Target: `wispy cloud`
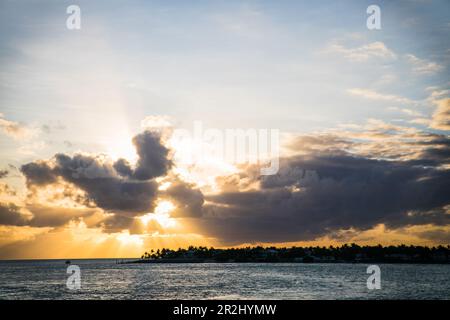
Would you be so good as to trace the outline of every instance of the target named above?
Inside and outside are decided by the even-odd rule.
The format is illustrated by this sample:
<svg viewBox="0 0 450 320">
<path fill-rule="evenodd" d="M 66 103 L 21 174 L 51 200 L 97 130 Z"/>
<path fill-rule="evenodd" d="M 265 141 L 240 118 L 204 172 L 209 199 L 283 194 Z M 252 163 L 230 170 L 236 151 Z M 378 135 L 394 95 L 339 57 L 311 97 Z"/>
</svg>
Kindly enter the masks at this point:
<svg viewBox="0 0 450 320">
<path fill-rule="evenodd" d="M 361 47 L 348 48 L 343 45 L 339 43 L 335 43 L 330 46 L 328 51 L 340 54 L 348 59 L 353 61 L 357 61 L 361 62 L 369 60 L 370 58 L 393 59 L 397 57 L 395 53 L 386 46 L 383 42 L 378 41 L 374 42 L 360 46 Z"/>
<path fill-rule="evenodd" d="M 413 72 L 424 75 L 427 74 L 434 74 L 442 70 L 443 70 L 444 67 L 438 63 L 423 59 L 421 59 L 412 54 L 407 54 L 405 56 L 408 62 L 412 65 L 413 69 Z"/>
<path fill-rule="evenodd" d="M 438 106 L 433 114 L 432 119 L 430 123 L 430 127 L 435 129 L 444 130 L 450 130 L 450 98 L 447 98 L 435 101 L 435 104 Z"/>
<path fill-rule="evenodd" d="M 347 90 L 348 93 L 355 96 L 359 96 L 367 99 L 376 100 L 395 102 L 405 104 L 417 104 L 418 102 L 405 97 L 399 96 L 398 95 L 386 94 L 380 93 L 370 89 L 360 88 L 352 88 Z"/>
<path fill-rule="evenodd" d="M 0 129 L 6 134 L 16 139 L 19 139 L 27 137 L 31 135 L 32 131 L 33 130 L 31 130 L 25 126 L 17 122 L 12 121 L 5 119 L 4 115 L 0 112 Z"/>
<path fill-rule="evenodd" d="M 412 116 L 419 117 L 423 116 L 420 112 L 406 108 L 401 108 L 393 107 L 390 109 L 394 110 L 399 111 L 409 116 Z"/>
</svg>

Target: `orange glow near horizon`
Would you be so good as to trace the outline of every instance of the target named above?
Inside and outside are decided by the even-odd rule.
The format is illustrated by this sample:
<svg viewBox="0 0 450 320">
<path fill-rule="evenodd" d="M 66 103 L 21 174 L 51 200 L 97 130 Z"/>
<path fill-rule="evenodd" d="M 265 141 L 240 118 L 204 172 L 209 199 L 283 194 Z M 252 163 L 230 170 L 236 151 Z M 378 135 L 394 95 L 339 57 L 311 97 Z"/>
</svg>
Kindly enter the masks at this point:
<svg viewBox="0 0 450 320">
<path fill-rule="evenodd" d="M 271 243 L 262 242 L 246 243 L 235 246 L 223 245 L 215 239 L 206 237 L 202 235 L 188 232 L 182 233 L 160 234 L 131 234 L 127 231 L 108 234 L 99 228 L 88 228 L 84 222 L 71 222 L 68 226 L 54 229 L 21 227 L 0 227 L 0 259 L 65 259 L 88 258 L 138 258 L 146 251 L 166 248 L 171 249 L 186 248 L 191 245 L 221 248 L 253 246 L 259 245 L 264 246 L 286 247 L 297 246 L 339 246 L 345 243 L 356 243 L 360 245 L 396 245 L 400 244 L 434 246 L 440 244 L 432 241 L 425 241 L 417 235 L 432 229 L 432 226 L 418 226 L 406 228 L 402 230 L 387 230 L 384 225 L 379 225 L 372 229 L 360 233 L 346 239 L 338 240 L 325 237 L 310 241 Z"/>
</svg>

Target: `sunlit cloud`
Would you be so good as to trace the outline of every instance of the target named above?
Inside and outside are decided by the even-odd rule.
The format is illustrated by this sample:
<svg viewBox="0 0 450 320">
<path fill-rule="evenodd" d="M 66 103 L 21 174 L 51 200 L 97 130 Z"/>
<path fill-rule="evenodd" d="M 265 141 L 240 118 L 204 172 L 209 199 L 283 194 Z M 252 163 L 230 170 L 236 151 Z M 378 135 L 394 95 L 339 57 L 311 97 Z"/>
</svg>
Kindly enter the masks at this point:
<svg viewBox="0 0 450 320">
<path fill-rule="evenodd" d="M 358 47 L 346 47 L 342 44 L 338 42 L 333 43 L 328 49 L 327 52 L 337 53 L 342 55 L 346 58 L 352 61 L 360 62 L 364 62 L 372 58 L 387 59 L 396 59 L 397 55 L 391 50 L 381 41 L 378 41 L 367 44 L 362 45 Z"/>
<path fill-rule="evenodd" d="M 437 106 L 435 111 L 432 116 L 432 119 L 430 125 L 433 128 L 443 130 L 450 130 L 450 98 L 445 98 L 447 99 L 443 99 L 435 101 L 436 106 Z"/>
<path fill-rule="evenodd" d="M 5 134 L 13 138 L 17 139 L 21 139 L 30 137 L 34 134 L 36 133 L 36 132 L 22 124 L 9 120 L 6 119 L 2 113 L 0 113 L 0 130 Z"/>
<path fill-rule="evenodd" d="M 435 62 L 430 61 L 422 59 L 419 58 L 412 54 L 407 54 L 406 57 L 407 61 L 412 65 L 413 71 L 415 73 L 424 75 L 425 74 L 433 74 L 438 72 L 444 69 L 444 67 Z"/>
<path fill-rule="evenodd" d="M 360 96 L 360 97 L 372 100 L 377 100 L 391 102 L 397 102 L 403 104 L 410 104 L 414 105 L 419 103 L 415 101 L 408 98 L 396 95 L 390 94 L 384 94 L 370 89 L 360 88 L 352 88 L 347 90 L 348 93 L 355 96 Z"/>
</svg>

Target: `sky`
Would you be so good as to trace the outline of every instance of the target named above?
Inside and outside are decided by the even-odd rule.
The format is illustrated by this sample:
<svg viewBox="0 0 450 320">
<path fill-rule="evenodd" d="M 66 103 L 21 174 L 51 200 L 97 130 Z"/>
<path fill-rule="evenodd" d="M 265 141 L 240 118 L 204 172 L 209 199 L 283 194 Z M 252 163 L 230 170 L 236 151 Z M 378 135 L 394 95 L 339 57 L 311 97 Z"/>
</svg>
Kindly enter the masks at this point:
<svg viewBox="0 0 450 320">
<path fill-rule="evenodd" d="M 1 1 L 0 9 L 0 259 L 51 258 L 133 257 L 151 249 L 195 245 L 223 247 L 253 245 L 336 245 L 344 243 L 429 245 L 450 244 L 450 4 L 447 0 L 383 1 L 193 1 Z M 275 175 L 260 175 L 260 164 L 229 161 L 215 151 L 224 147 L 213 137 L 234 129 L 279 131 L 279 167 Z M 367 6 L 376 4 L 381 9 L 381 30 L 367 29 Z M 81 29 L 67 29 L 67 7 L 74 4 L 81 9 Z M 195 139 L 195 123 L 199 123 L 212 135 Z M 192 135 L 180 142 L 174 136 L 182 130 Z"/>
</svg>

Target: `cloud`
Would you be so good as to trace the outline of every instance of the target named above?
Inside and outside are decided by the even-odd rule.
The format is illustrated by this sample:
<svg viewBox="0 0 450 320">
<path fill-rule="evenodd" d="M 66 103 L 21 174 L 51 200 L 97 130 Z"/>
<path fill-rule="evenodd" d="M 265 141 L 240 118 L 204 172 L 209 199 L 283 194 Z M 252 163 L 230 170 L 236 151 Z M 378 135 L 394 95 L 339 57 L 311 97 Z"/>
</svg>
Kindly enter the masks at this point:
<svg viewBox="0 0 450 320">
<path fill-rule="evenodd" d="M 0 130 L 2 130 L 5 134 L 10 136 L 16 139 L 26 138 L 27 137 L 31 134 L 31 130 L 19 123 L 5 119 L 3 114 L 1 112 L 0 114 Z"/>
<path fill-rule="evenodd" d="M 26 224 L 33 227 L 57 227 L 62 226 L 73 220 L 76 220 L 82 218 L 87 218 L 95 214 L 99 210 L 94 208 L 75 208 L 59 207 L 51 206 L 33 205 L 26 208 L 31 212 L 33 216 L 32 218 L 28 220 Z"/>
<path fill-rule="evenodd" d="M 421 232 L 420 232 L 419 236 L 422 238 L 428 239 L 439 242 L 446 243 L 450 243 L 450 230 L 447 228 L 436 228 L 434 229 Z"/>
<path fill-rule="evenodd" d="M 17 192 L 7 184 L 0 183 L 0 195 L 15 196 L 17 195 Z"/>
<path fill-rule="evenodd" d="M 412 65 L 413 69 L 413 72 L 423 75 L 434 74 L 444 69 L 444 67 L 434 62 L 423 59 L 421 59 L 417 57 L 412 54 L 407 54 L 405 56 L 408 62 Z"/>
<path fill-rule="evenodd" d="M 33 218 L 25 223 L 32 226 L 60 226 L 76 218 L 81 218 L 85 219 L 93 214 L 93 210 L 103 209 L 104 214 L 100 219 L 96 219 L 95 226 L 100 227 L 107 233 L 117 232 L 128 229 L 132 233 L 144 233 L 150 226 L 145 227 L 138 218 L 146 213 L 153 212 L 158 199 L 169 199 L 176 207 L 171 214 L 177 217 L 189 217 L 202 215 L 203 195 L 193 184 L 184 182 L 179 178 L 168 174 L 173 164 L 170 158 L 170 150 L 164 146 L 160 133 L 148 130 L 133 137 L 132 142 L 136 149 L 138 157 L 137 161 L 133 164 L 124 159 L 119 159 L 113 162 L 107 157 L 103 155 L 80 154 L 70 155 L 59 153 L 49 160 L 41 160 L 25 164 L 21 167 L 21 171 L 25 177 L 31 199 L 26 209 L 33 214 Z M 43 201 L 42 190 L 46 196 L 56 190 L 61 193 L 46 199 L 50 203 L 55 203 L 64 199 L 72 201 L 75 205 L 80 206 L 83 210 L 72 209 L 71 214 L 56 210 L 43 209 L 38 201 Z M 159 191 L 160 180 L 155 178 L 162 178 L 170 183 L 170 187 Z M 52 186 L 56 187 L 47 192 L 45 188 Z"/>
<path fill-rule="evenodd" d="M 398 111 L 403 113 L 409 116 L 414 117 L 423 117 L 423 115 L 419 112 L 415 110 L 413 110 L 406 108 L 390 107 L 389 110 Z"/>
<path fill-rule="evenodd" d="M 249 190 L 236 190 L 205 196 L 202 218 L 195 220 L 198 231 L 208 236 L 215 237 L 224 244 L 229 245 L 244 243 L 300 241 L 313 240 L 339 231 L 352 229 L 358 232 L 371 229 L 380 224 L 392 229 L 415 225 L 448 226 L 450 222 L 448 207 L 450 203 L 450 170 L 442 168 L 442 164 L 448 164 L 450 160 L 450 140 L 445 136 L 428 136 L 416 142 L 420 151 L 410 160 L 386 160 L 368 157 L 357 153 L 359 141 L 343 145 L 352 151 L 336 148 L 335 141 L 342 141 L 342 137 L 324 136 L 319 139 L 301 138 L 296 147 L 305 146 L 308 151 L 289 157 L 280 159 L 280 170 L 277 175 L 258 178 L 260 187 Z"/>
<path fill-rule="evenodd" d="M 424 132 L 414 128 L 407 127 L 390 124 L 376 119 L 369 119 L 366 125 L 357 127 L 350 130 L 336 130 L 332 133 L 337 137 L 333 139 L 347 140 L 352 143 L 345 144 L 341 144 L 341 151 L 364 157 L 371 159 L 383 159 L 393 161 L 413 161 L 417 164 L 439 167 L 450 165 L 450 158 L 445 156 L 450 150 L 450 140 L 447 135 Z M 335 149 L 335 143 L 327 146 L 325 144 L 321 149 L 330 150 Z"/>
<path fill-rule="evenodd" d="M 375 91 L 369 89 L 359 88 L 351 88 L 353 89 L 348 89 L 347 92 L 352 95 L 358 96 L 369 99 L 374 100 L 376 100 L 394 102 L 405 104 L 417 104 L 417 102 L 415 101 L 401 96 L 386 94 L 379 93 Z"/>
<path fill-rule="evenodd" d="M 217 237 L 226 243 L 295 241 L 304 240 L 311 240 L 336 230 L 352 228 L 359 230 L 367 230 L 378 224 L 383 223 L 393 228 L 414 224 L 430 223 L 441 225 L 450 224 L 450 218 L 442 208 L 450 202 L 450 197 L 447 191 L 450 187 L 450 171 L 440 172 L 433 169 L 425 169 L 401 163 L 395 163 L 344 156 L 330 157 L 316 157 L 306 160 L 300 158 L 284 159 L 285 168 L 281 174 L 263 181 L 261 190 L 226 193 L 206 198 L 211 204 L 204 207 L 208 214 L 200 223 L 203 231 L 208 235 Z M 424 213 L 420 215 L 407 215 L 416 210 Z"/>
<path fill-rule="evenodd" d="M 430 125 L 431 128 L 442 130 L 450 130 L 450 98 L 443 98 L 445 99 L 436 100 L 435 103 L 438 106 L 432 116 L 432 119 Z"/>
<path fill-rule="evenodd" d="M 71 184 L 85 192 L 85 198 L 82 200 L 83 204 L 95 203 L 95 205 L 109 212 L 126 212 L 132 215 L 149 212 L 153 209 L 157 194 L 158 184 L 154 178 L 167 174 L 172 162 L 167 158 L 169 151 L 162 143 L 158 134 L 154 132 L 147 131 L 134 137 L 133 141 L 139 158 L 134 169 L 125 159 L 119 159 L 113 164 L 109 159 L 99 155 L 76 154 L 72 156 L 60 153 L 55 155 L 53 159 L 46 161 L 37 161 L 22 165 L 21 170 L 25 177 L 29 188 L 40 187 L 56 183 L 60 180 Z"/>
<path fill-rule="evenodd" d="M 74 185 L 87 193 L 84 203 L 93 202 L 99 207 L 107 211 L 147 212 L 153 208 L 153 201 L 155 200 L 157 189 L 157 183 L 152 180 L 143 181 L 126 178 L 121 177 L 111 164 L 107 162 L 99 156 L 93 156 L 77 154 L 72 157 L 64 154 L 57 154 L 51 163 L 42 162 L 25 164 L 21 169 L 26 178 L 28 187 L 39 186 L 43 186 L 54 183 L 61 179 Z"/>
<path fill-rule="evenodd" d="M 160 194 L 162 197 L 166 197 L 173 202 L 176 207 L 174 211 L 170 213 L 172 217 L 197 217 L 202 215 L 202 207 L 204 203 L 204 197 L 203 193 L 192 184 L 182 181 L 177 178 L 174 182 L 172 182 L 169 188 Z"/>
<path fill-rule="evenodd" d="M 21 209 L 21 208 L 16 205 L 12 203 L 4 204 L 6 203 L 0 203 L 0 225 L 14 225 L 21 226 L 26 225 L 26 221 L 27 221 L 26 217 L 22 214 Z"/>
<path fill-rule="evenodd" d="M 60 123 L 54 124 L 52 123 L 48 123 L 50 124 L 43 124 L 40 128 L 41 131 L 46 134 L 50 134 L 54 132 L 54 131 L 58 131 L 65 130 L 66 128 L 66 126 Z"/>
<path fill-rule="evenodd" d="M 9 171 L 7 170 L 0 170 L 0 179 L 5 178 L 9 173 Z"/>
<path fill-rule="evenodd" d="M 341 54 L 348 59 L 352 61 L 363 62 L 368 60 L 372 58 L 389 59 L 395 59 L 396 55 L 393 51 L 387 48 L 383 42 L 378 41 L 371 43 L 359 47 L 351 48 L 347 48 L 342 45 L 343 44 L 335 43 L 331 45 L 328 51 L 336 53 Z"/>
<path fill-rule="evenodd" d="M 169 116 L 146 116 L 141 122 L 141 127 L 144 129 L 150 129 L 165 128 L 169 128 L 173 126 L 173 122 Z"/>
<path fill-rule="evenodd" d="M 417 163 L 421 163 L 425 165 L 440 166 L 446 166 L 450 165 L 450 138 L 447 136 L 435 135 L 431 135 L 431 139 L 427 141 L 418 142 L 418 144 L 422 144 L 426 146 L 420 152 L 417 158 L 412 160 Z"/>
<path fill-rule="evenodd" d="M 43 161 L 36 161 L 23 165 L 20 170 L 25 175 L 27 184 L 29 186 L 42 186 L 54 183 L 57 179 L 51 167 L 47 162 Z"/>
<path fill-rule="evenodd" d="M 160 136 L 158 133 L 151 131 L 145 131 L 144 133 L 136 135 L 133 139 L 133 143 L 135 146 L 139 158 L 135 169 L 133 175 L 137 180 L 146 180 L 160 176 L 165 175 L 172 165 L 172 161 L 168 159 L 169 149 L 162 144 Z"/>
<path fill-rule="evenodd" d="M 113 165 L 114 168 L 119 175 L 125 177 L 131 177 L 133 174 L 133 170 L 130 163 L 125 159 L 121 158 L 122 159 L 118 159 Z"/>
<path fill-rule="evenodd" d="M 429 126 L 431 121 L 429 118 L 416 118 L 409 121 L 409 122 L 414 124 L 418 124 L 422 125 Z"/>
<path fill-rule="evenodd" d="M 336 153 L 341 150 L 345 150 L 352 146 L 355 143 L 344 137 L 340 137 L 334 134 L 326 133 L 325 134 L 305 135 L 300 136 L 296 136 L 287 146 L 289 149 L 298 152 L 305 153 L 320 152 L 318 151 L 331 150 Z"/>
</svg>

